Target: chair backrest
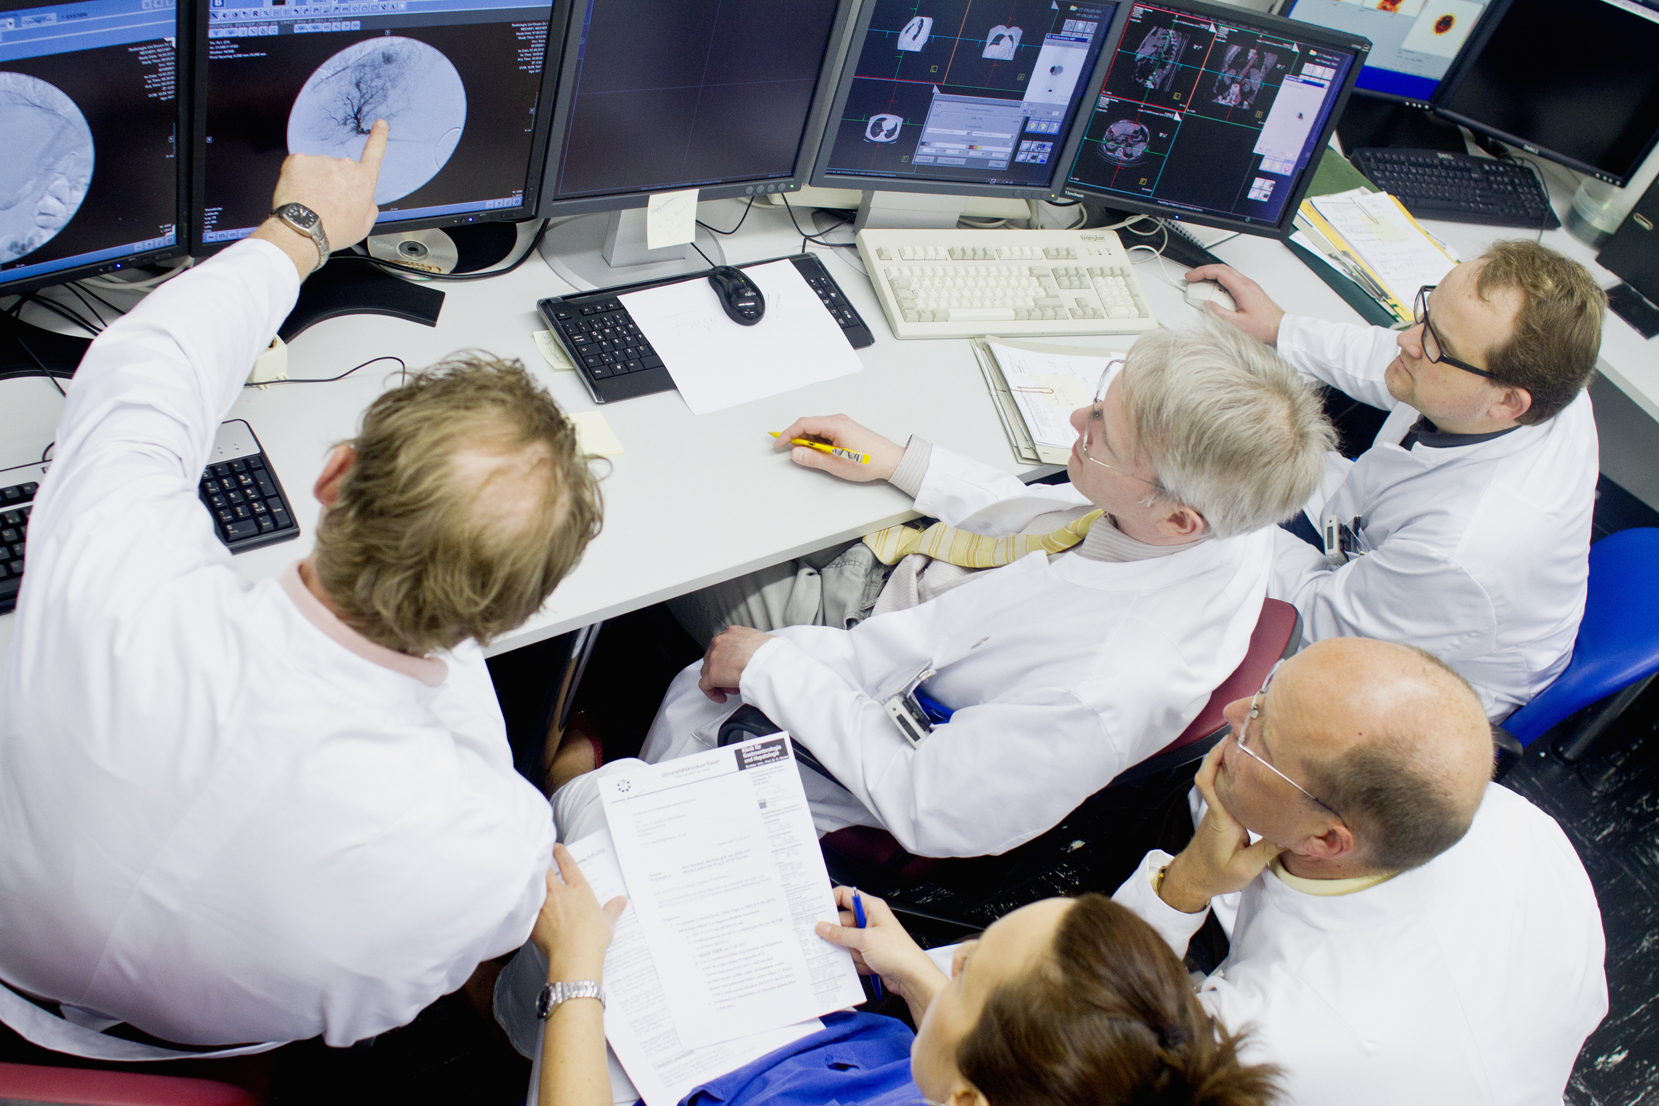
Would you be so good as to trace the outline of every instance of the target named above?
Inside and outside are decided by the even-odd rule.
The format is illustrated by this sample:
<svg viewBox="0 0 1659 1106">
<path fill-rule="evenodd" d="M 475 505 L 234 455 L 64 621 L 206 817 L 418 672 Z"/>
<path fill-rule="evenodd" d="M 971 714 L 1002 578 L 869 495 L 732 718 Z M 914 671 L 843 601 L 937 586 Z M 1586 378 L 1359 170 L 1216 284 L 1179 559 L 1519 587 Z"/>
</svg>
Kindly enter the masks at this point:
<svg viewBox="0 0 1659 1106">
<path fill-rule="evenodd" d="M 73 1068 L 26 1064 L 0 1063 L 0 1103 L 48 1103 L 81 1106 L 256 1106 L 256 1098 L 245 1089 L 213 1080 L 152 1074 L 137 1071 Z"/>
<path fill-rule="evenodd" d="M 1505 720 L 1504 727 L 1525 746 L 1573 713 L 1659 670 L 1659 528 L 1632 528 L 1612 534 L 1591 546 L 1586 604 L 1568 667 L 1545 689 Z"/>
</svg>

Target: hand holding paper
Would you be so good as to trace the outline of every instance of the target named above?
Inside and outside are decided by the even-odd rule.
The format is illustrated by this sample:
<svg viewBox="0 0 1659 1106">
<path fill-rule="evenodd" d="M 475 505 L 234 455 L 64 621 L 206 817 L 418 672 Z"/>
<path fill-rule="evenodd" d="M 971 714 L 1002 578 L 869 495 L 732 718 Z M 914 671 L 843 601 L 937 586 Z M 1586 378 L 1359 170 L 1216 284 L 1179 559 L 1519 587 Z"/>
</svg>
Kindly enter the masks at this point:
<svg viewBox="0 0 1659 1106">
<path fill-rule="evenodd" d="M 549 961 L 549 980 L 571 982 L 587 980 L 601 981 L 606 951 L 610 945 L 616 920 L 626 907 L 626 899 L 617 895 L 602 907 L 571 853 L 563 844 L 554 844 L 555 869 L 549 869 L 546 877 L 548 893 L 532 933 L 532 939 Z"/>
</svg>

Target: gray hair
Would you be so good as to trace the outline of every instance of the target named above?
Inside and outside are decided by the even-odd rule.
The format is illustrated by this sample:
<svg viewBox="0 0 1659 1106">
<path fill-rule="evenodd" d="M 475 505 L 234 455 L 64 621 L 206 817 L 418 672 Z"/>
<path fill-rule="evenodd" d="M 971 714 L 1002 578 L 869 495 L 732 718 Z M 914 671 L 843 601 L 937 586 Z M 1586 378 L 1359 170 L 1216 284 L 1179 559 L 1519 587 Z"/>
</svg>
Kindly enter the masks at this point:
<svg viewBox="0 0 1659 1106">
<path fill-rule="evenodd" d="M 1335 447 L 1336 436 L 1323 411 L 1320 397 L 1276 351 L 1226 324 L 1207 317 L 1189 332 L 1153 331 L 1132 346 L 1122 377 L 1124 402 L 1137 452 L 1152 463 L 1160 487 L 1149 502 L 1176 501 L 1200 513 L 1217 538 L 1245 533 L 1289 519 L 1315 491 L 1323 469 L 1324 455 Z"/>
</svg>

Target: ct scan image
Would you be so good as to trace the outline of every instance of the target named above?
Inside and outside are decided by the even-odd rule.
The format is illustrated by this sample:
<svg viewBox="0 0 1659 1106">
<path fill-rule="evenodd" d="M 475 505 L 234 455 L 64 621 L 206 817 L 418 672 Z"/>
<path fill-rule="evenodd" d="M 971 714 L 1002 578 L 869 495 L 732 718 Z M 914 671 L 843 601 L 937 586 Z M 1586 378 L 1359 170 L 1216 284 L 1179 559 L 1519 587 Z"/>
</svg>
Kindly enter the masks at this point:
<svg viewBox="0 0 1659 1106">
<path fill-rule="evenodd" d="M 436 47 L 410 38 L 389 36 L 363 40 L 333 55 L 310 75 L 296 98 L 288 118 L 287 141 L 290 153 L 359 158 L 375 120 L 384 118 L 389 123 L 389 141 L 374 200 L 379 206 L 392 203 L 426 184 L 445 166 L 460 140 L 467 121 L 467 93 L 453 63 Z"/>
<path fill-rule="evenodd" d="M 0 72 L 0 134 L 5 136 L 7 156 L 0 159 L 0 265 L 21 258 L 50 241 L 70 222 L 83 202 L 92 177 L 95 157 L 92 133 L 82 112 L 68 95 L 46 81 L 20 73 Z"/>
</svg>

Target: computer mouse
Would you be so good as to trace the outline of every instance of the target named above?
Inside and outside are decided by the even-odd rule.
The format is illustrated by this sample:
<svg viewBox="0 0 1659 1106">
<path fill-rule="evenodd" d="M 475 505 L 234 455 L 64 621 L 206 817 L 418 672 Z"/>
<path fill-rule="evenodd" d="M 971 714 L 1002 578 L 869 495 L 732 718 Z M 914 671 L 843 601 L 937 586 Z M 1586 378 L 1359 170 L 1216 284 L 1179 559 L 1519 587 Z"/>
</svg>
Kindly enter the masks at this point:
<svg viewBox="0 0 1659 1106">
<path fill-rule="evenodd" d="M 1202 309 L 1205 304 L 1212 302 L 1233 311 L 1238 309 L 1235 300 L 1218 282 L 1209 280 L 1187 282 L 1184 292 L 1186 302 L 1196 308 Z"/>
<path fill-rule="evenodd" d="M 715 291 L 726 314 L 739 325 L 751 326 L 761 321 L 765 311 L 765 301 L 760 289 L 740 270 L 731 266 L 718 266 L 710 272 L 708 279 Z"/>
</svg>

